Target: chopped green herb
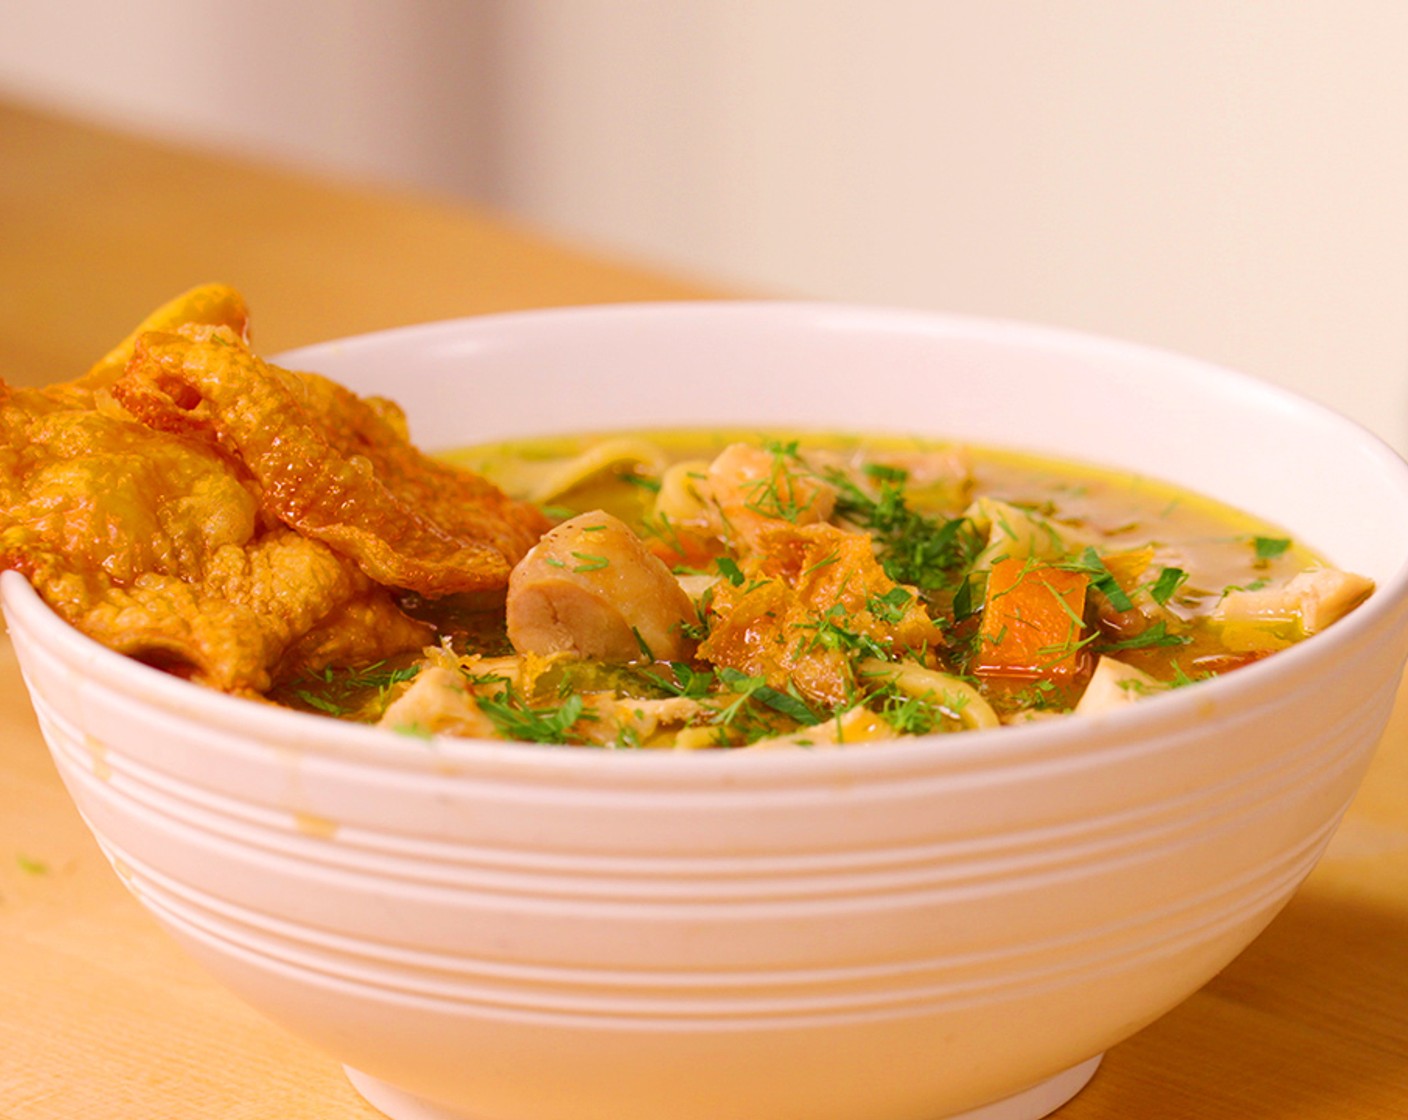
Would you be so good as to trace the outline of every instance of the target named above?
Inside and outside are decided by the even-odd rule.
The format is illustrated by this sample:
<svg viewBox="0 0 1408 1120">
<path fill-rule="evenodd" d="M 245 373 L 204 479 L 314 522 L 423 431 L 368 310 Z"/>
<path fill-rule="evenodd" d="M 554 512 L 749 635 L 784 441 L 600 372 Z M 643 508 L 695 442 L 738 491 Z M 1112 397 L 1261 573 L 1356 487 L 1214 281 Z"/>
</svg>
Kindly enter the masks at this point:
<svg viewBox="0 0 1408 1120">
<path fill-rule="evenodd" d="M 1097 648 L 1102 652 L 1184 645 L 1190 641 L 1189 637 L 1168 633 L 1164 620 L 1160 620 L 1153 623 L 1138 635 L 1124 640 L 1101 642 Z"/>
<path fill-rule="evenodd" d="M 1086 573 L 1090 580 L 1090 587 L 1104 595 L 1114 610 L 1123 612 L 1133 609 L 1133 604 L 1094 548 L 1087 546 L 1078 560 L 1059 565 L 1063 568 Z"/>
<path fill-rule="evenodd" d="M 966 574 L 953 596 L 952 607 L 955 622 L 960 622 L 972 617 L 977 612 L 979 595 L 975 597 L 974 581 L 971 574 Z"/>
<path fill-rule="evenodd" d="M 672 662 L 670 666 L 673 676 L 673 680 L 657 673 L 644 673 L 646 677 L 673 695 L 694 699 L 701 699 L 707 695 L 714 682 L 714 673 L 709 670 L 696 670 L 684 662 Z"/>
<path fill-rule="evenodd" d="M 878 463 L 867 463 L 862 470 L 870 478 L 878 482 L 901 484 L 905 483 L 909 477 L 909 472 L 905 469 Z"/>
<path fill-rule="evenodd" d="M 931 697 L 922 697 L 891 691 L 881 701 L 877 710 L 880 717 L 901 735 L 925 735 L 951 728 L 954 722 L 953 713 L 948 712 Z"/>
<path fill-rule="evenodd" d="M 318 711 L 335 716 L 345 716 L 351 710 L 344 706 L 305 689 L 296 689 L 293 694 L 306 705 Z"/>
<path fill-rule="evenodd" d="M 571 569 L 576 573 L 583 573 L 597 571 L 608 567 L 610 563 L 608 557 L 576 551 L 572 551 L 571 556 L 581 562 Z"/>
<path fill-rule="evenodd" d="M 741 586 L 745 578 L 744 574 L 734 559 L 727 556 L 720 556 L 715 559 L 715 565 L 720 573 L 734 586 Z"/>
<path fill-rule="evenodd" d="M 768 445 L 774 459 L 770 475 L 749 484 L 749 497 L 744 503 L 745 508 L 766 518 L 774 518 L 796 523 L 804 512 L 809 509 L 816 495 L 811 493 L 803 501 L 799 496 L 798 478 L 789 468 L 788 460 L 796 459 L 796 441 L 783 445 Z"/>
<path fill-rule="evenodd" d="M 853 628 L 853 619 L 839 601 L 826 611 L 814 616 L 814 621 L 798 624 L 796 628 L 810 635 L 799 642 L 798 654 L 817 648 L 842 651 L 885 660 L 892 660 L 893 652 L 873 636 Z"/>
<path fill-rule="evenodd" d="M 810 726 L 820 722 L 819 718 L 800 697 L 775 689 L 765 684 L 752 690 L 752 698 L 772 709 L 795 720 L 801 724 Z"/>
<path fill-rule="evenodd" d="M 799 573 L 801 575 L 807 575 L 813 572 L 833 565 L 839 562 L 840 558 L 838 554 L 834 551 L 825 557 L 810 565 Z"/>
<path fill-rule="evenodd" d="M 818 724 L 822 718 L 813 712 L 800 697 L 774 688 L 768 685 L 765 677 L 748 675 L 730 667 L 722 667 L 718 674 L 720 681 L 737 694 L 734 700 L 715 714 L 714 722 L 723 725 L 734 723 L 750 702 L 755 702 L 807 726 Z"/>
<path fill-rule="evenodd" d="M 584 712 L 584 701 L 580 695 L 570 696 L 558 707 L 531 707 L 511 689 L 507 687 L 493 697 L 480 697 L 477 704 L 503 734 L 510 738 L 531 742 L 560 744 L 570 742 L 569 731 L 580 719 L 591 717 Z"/>
<path fill-rule="evenodd" d="M 877 496 L 872 497 L 840 470 L 826 471 L 825 477 L 838 491 L 836 514 L 872 533 L 884 571 L 894 582 L 929 590 L 956 586 L 983 545 L 967 518 L 935 519 L 908 507 L 901 483 L 892 477 L 882 478 Z"/>
<path fill-rule="evenodd" d="M 1158 576 L 1150 586 L 1150 596 L 1161 606 L 1165 605 L 1188 579 L 1188 573 L 1179 567 L 1162 567 Z"/>
<path fill-rule="evenodd" d="M 1242 585 L 1228 585 L 1223 588 L 1221 594 L 1224 597 L 1234 592 L 1241 591 L 1252 591 L 1259 590 L 1269 585 L 1270 580 L 1264 577 L 1253 580 L 1249 584 Z"/>
<path fill-rule="evenodd" d="M 1288 538 L 1275 538 L 1257 536 L 1252 539 L 1257 560 L 1266 561 L 1278 557 L 1287 551 L 1292 543 Z"/>
<path fill-rule="evenodd" d="M 882 595 L 870 597 L 867 602 L 867 608 L 872 615 L 884 622 L 894 624 L 902 621 L 915 597 L 905 588 L 900 586 L 896 586 Z"/>
<path fill-rule="evenodd" d="M 369 666 L 346 672 L 341 681 L 347 688 L 384 688 L 413 679 L 419 673 L 420 665 L 407 665 L 394 668 L 387 668 L 384 662 L 377 662 Z"/>
<path fill-rule="evenodd" d="M 641 530 L 644 536 L 651 537 L 662 541 L 676 554 L 682 557 L 688 555 L 689 551 L 672 521 L 666 513 L 660 513 L 656 518 L 644 518 L 641 523 Z"/>
<path fill-rule="evenodd" d="M 1210 679 L 1214 674 L 1205 672 L 1190 676 L 1179 663 L 1175 662 L 1173 666 L 1173 677 L 1168 683 L 1169 687 L 1175 688 L 1184 687 L 1202 680 Z"/>
</svg>

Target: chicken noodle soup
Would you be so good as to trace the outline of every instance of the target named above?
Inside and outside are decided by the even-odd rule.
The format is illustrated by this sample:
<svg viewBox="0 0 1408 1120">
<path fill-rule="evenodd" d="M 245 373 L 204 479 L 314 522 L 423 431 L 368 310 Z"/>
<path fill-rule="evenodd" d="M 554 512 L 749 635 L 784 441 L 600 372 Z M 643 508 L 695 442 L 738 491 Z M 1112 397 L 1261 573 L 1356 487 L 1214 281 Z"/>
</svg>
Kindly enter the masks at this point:
<svg viewBox="0 0 1408 1120">
<path fill-rule="evenodd" d="M 514 568 L 501 604 L 446 599 L 408 603 L 406 608 L 434 625 L 442 640 L 423 656 L 292 680 L 274 693 L 281 702 L 374 722 L 407 734 L 447 734 L 621 747 L 722 747 L 837 744 L 978 728 L 1098 711 L 1245 666 L 1321 629 L 1368 596 L 1369 581 L 1334 570 L 1284 534 L 1214 502 L 1149 480 L 1009 453 L 920 440 L 788 433 L 705 433 L 681 431 L 523 442 L 465 451 L 453 458 L 545 511 L 557 523 Z"/>
<path fill-rule="evenodd" d="M 1371 593 L 1370 581 L 1333 569 L 1281 532 L 1204 499 L 1140 479 L 935 442 L 802 433 L 634 433 L 498 445 L 439 460 L 417 450 L 395 402 L 359 396 L 323 377 L 267 363 L 250 347 L 248 310 L 236 291 L 210 284 L 166 303 L 77 380 L 36 389 L 0 386 L 0 569 L 19 570 L 62 618 L 108 647 L 210 689 L 385 726 L 395 731 L 618 747 L 698 748 L 844 744 L 1094 712 L 1236 669 L 1325 628 Z"/>
</svg>

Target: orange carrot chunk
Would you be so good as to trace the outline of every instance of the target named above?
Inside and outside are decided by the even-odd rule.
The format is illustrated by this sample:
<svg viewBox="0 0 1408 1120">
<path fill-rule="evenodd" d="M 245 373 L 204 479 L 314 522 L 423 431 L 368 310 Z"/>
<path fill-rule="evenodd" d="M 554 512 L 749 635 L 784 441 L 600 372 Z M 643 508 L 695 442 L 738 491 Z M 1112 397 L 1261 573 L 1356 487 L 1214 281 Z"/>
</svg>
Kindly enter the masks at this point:
<svg viewBox="0 0 1408 1120">
<path fill-rule="evenodd" d="M 979 634 L 979 647 L 972 670 L 979 675 L 1026 678 L 1069 679 L 1083 671 L 1084 659 L 1081 643 L 1084 633 L 1083 620 L 1089 579 L 1085 573 L 1047 566 L 1011 557 L 995 564 L 989 576 Z"/>
</svg>

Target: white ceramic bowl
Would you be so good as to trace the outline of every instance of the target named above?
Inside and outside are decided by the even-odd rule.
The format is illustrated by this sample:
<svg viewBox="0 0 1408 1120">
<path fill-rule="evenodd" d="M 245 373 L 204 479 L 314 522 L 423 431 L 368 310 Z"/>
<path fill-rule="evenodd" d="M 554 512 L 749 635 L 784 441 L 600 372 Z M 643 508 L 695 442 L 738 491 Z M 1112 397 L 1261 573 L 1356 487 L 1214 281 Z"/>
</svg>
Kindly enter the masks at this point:
<svg viewBox="0 0 1408 1120">
<path fill-rule="evenodd" d="M 1178 691 L 1112 716 L 827 752 L 638 753 L 457 741 L 421 742 L 217 696 L 110 653 L 60 623 L 13 572 L 0 579 L 6 617 L 47 739 L 74 800 L 128 887 L 175 936 L 250 1003 L 335 1055 L 370 1101 L 398 1120 L 938 1120 L 1032 1120 L 1083 1086 L 1103 1051 L 1178 1003 L 1221 969 L 1265 926 L 1314 864 L 1356 788 L 1390 710 L 1408 644 L 1408 467 L 1372 437 L 1324 409 L 1240 375 L 1164 353 L 1028 326 L 856 308 L 719 304 L 604 308 L 513 315 L 405 329 L 301 350 L 284 361 L 403 401 L 422 446 L 447 447 L 516 434 L 691 422 L 918 431 L 1095 460 L 1171 479 L 1266 516 L 1380 586 L 1370 603 L 1314 640 L 1220 680 Z"/>
</svg>

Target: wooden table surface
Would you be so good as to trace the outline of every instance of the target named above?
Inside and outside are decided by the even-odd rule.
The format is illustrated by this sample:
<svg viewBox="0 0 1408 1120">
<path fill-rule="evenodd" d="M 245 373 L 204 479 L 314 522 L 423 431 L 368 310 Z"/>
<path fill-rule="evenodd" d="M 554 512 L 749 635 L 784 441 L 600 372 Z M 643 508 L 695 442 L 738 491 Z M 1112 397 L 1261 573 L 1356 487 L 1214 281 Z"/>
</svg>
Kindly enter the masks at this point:
<svg viewBox="0 0 1408 1120">
<path fill-rule="evenodd" d="M 242 289 L 253 307 L 255 343 L 263 352 L 388 326 L 505 309 L 628 300 L 708 297 L 706 288 L 553 243 L 477 209 L 388 190 L 343 184 L 155 144 L 0 103 L 0 376 L 32 385 L 75 376 L 163 300 L 199 282 L 218 279 Z M 0 639 L 0 1116 L 7 1120 L 287 1120 L 376 1117 L 345 1082 L 337 1063 L 271 1025 L 206 978 L 123 891 L 68 801 L 37 732 L 7 640 Z M 1266 933 L 1219 977 L 1165 1018 L 1111 1051 L 1093 1083 L 1058 1115 L 1064 1120 L 1361 1120 L 1408 1117 L 1408 701 L 1404 695 L 1359 798 L 1319 867 Z"/>
</svg>

